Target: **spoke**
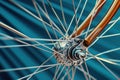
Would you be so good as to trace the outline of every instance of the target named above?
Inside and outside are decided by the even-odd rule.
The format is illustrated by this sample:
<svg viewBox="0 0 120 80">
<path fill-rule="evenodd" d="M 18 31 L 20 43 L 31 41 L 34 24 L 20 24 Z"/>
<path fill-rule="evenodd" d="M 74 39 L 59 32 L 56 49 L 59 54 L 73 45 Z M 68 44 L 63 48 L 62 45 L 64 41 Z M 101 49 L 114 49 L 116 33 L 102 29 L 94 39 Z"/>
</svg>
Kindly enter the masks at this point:
<svg viewBox="0 0 120 80">
<path fill-rule="evenodd" d="M 75 27 L 78 27 L 75 31 L 74 30 L 70 37 L 74 36 L 76 37 L 82 35 L 80 33 L 83 32 L 84 29 L 83 28 L 85 28 L 85 23 L 87 21 L 87 23 L 89 23 L 90 20 L 91 20 L 91 16 L 93 16 L 94 17 L 96 13 L 97 9 L 96 9 L 95 13 L 93 14 L 93 11 L 95 7 L 97 7 L 98 5 L 97 4 L 98 4 L 98 0 L 96 0 L 96 3 L 92 11 L 90 13 L 87 18 L 84 21 L 81 25 L 79 25 L 79 27 L 78 26 L 75 26 Z M 86 7 L 87 1 L 85 2 L 84 6 L 83 6 L 84 8 Z M 80 31 L 79 35 L 76 33 L 76 31 Z M 82 9 L 81 13 L 83 13 L 84 10 Z M 79 23 L 79 21 L 77 21 L 77 25 Z M 80 16 L 79 16 L 79 20 L 80 20 Z M 99 5 L 99 8 L 101 5 Z M 90 24 L 87 24 L 89 26 Z M 82 16 L 82 14 L 80 14 Z M 89 21 L 88 20 L 89 20 Z M 80 30 L 81 30 L 81 31 Z M 76 35 L 77 34 L 77 35 Z"/>
<path fill-rule="evenodd" d="M 120 60 L 116 59 L 112 59 L 106 58 L 104 59 L 114 62 L 120 62 Z"/>
<path fill-rule="evenodd" d="M 30 37 L 29 37 L 17 30 L 1 22 L 0 23 L 1 27 L 2 27 L 14 33 L 16 33 L 16 34 L 28 39 L 32 39 Z M 40 44 L 39 42 L 35 41 L 33 42 L 35 42 L 39 44 Z M 41 44 L 41 45 L 45 46 L 43 44 Z M 34 40 L 32 40 L 32 41 L 33 41 Z"/>
<path fill-rule="evenodd" d="M 25 70 L 38 68 L 39 66 L 33 66 L 29 67 L 25 67 L 17 68 L 8 69 L 4 69 L 0 70 L 0 73 L 5 72 L 16 71 Z M 51 64 L 47 65 L 44 65 L 40 66 L 40 68 L 48 67 L 60 65 L 58 64 Z"/>
<path fill-rule="evenodd" d="M 66 28 L 67 30 L 67 24 L 66 19 L 64 13 L 63 7 L 62 0 L 60 0 L 60 5 L 62 13 L 62 17 Z"/>
<path fill-rule="evenodd" d="M 105 54 L 107 54 L 114 51 L 120 50 L 120 46 L 119 48 L 117 48 L 106 51 L 99 53 L 98 54 L 94 56 L 95 57 Z M 93 58 L 93 57 L 89 57 L 89 58 L 85 60 L 89 60 Z"/>
<path fill-rule="evenodd" d="M 114 26 L 118 21 L 119 19 L 120 21 L 120 17 L 118 17 L 111 26 L 110 26 L 99 36 L 101 37 Z M 99 39 L 98 37 L 88 48 L 95 44 Z"/>
<path fill-rule="evenodd" d="M 77 22 L 78 24 L 81 18 L 85 8 L 88 1 L 89 0 L 86 0 L 83 7 L 79 17 Z"/>
<path fill-rule="evenodd" d="M 56 70 L 54 75 L 53 80 L 56 80 L 56 77 L 61 67 L 61 64 L 60 66 L 56 66 Z"/>
<path fill-rule="evenodd" d="M 79 0 L 78 6 L 77 7 L 75 11 L 75 13 L 72 18 L 68 27 L 66 33 L 67 36 L 68 34 L 68 32 L 71 26 L 71 24 L 72 24 L 76 14 L 79 8 L 81 1 L 82 0 Z"/>
<path fill-rule="evenodd" d="M 119 65 L 120 67 L 120 64 L 118 64 L 114 62 L 103 58 L 97 57 L 96 58 L 102 61 L 106 62 L 110 64 Z"/>
<path fill-rule="evenodd" d="M 94 56 L 94 55 L 90 53 L 92 57 L 93 56 L 103 67 L 110 73 L 118 80 L 119 80 L 119 77 L 110 70 L 104 63 L 95 57 Z"/>
<path fill-rule="evenodd" d="M 94 17 L 92 14 L 90 21 L 90 22 L 87 29 L 86 34 L 84 38 L 86 38 L 87 37 L 90 30 L 91 24 L 93 20 L 93 16 Z"/>
<path fill-rule="evenodd" d="M 83 72 L 85 79 L 86 80 L 88 80 L 88 78 L 85 72 L 86 72 L 81 64 L 80 66 Z M 89 73 L 88 72 L 88 74 L 89 74 Z"/>
<path fill-rule="evenodd" d="M 2 22 L 0 22 L 0 27 L 2 27 L 10 31 L 19 35 L 23 37 L 27 38 L 29 37 L 24 34 L 13 28 L 7 25 Z"/>
<path fill-rule="evenodd" d="M 91 77 L 92 80 L 97 80 L 95 78 L 88 73 L 81 69 L 82 68 L 76 67 L 78 70 L 83 72 L 87 75 Z"/>
<path fill-rule="evenodd" d="M 27 45 L 10 45 L 4 46 L 0 46 L 0 48 L 15 48 L 20 47 L 18 48 L 23 47 L 28 47 L 32 46 L 30 47 L 35 46 L 41 46 L 38 44 L 29 44 Z"/>
<path fill-rule="evenodd" d="M 20 36 L 24 38 L 31 39 L 31 38 L 19 31 L 5 24 L 1 22 L 0 21 L 0 25 L 4 28 L 13 32 L 14 33 L 15 33 Z M 54 52 L 54 50 L 43 44 L 42 44 L 35 40 L 30 40 L 32 41 L 38 44 L 39 44 L 44 47 Z"/>
<path fill-rule="evenodd" d="M 88 67 L 85 60 L 84 61 L 85 67 L 88 74 L 89 74 L 89 71 Z M 88 80 L 91 80 L 89 75 L 88 76 Z"/>
<path fill-rule="evenodd" d="M 35 40 L 38 41 L 51 41 L 49 42 L 54 41 L 56 42 L 57 41 L 69 41 L 67 40 L 54 39 L 47 39 L 35 38 L 17 38 L 13 37 L 15 38 L 9 38 L 3 37 L 1 38 L 0 39 L 1 40 L 12 40 L 17 39 L 22 40 L 31 41 Z"/>
<path fill-rule="evenodd" d="M 107 35 L 103 36 L 97 38 L 106 38 L 111 37 L 120 36 L 120 33 L 118 33 L 116 34 Z"/>
<path fill-rule="evenodd" d="M 117 20 L 113 20 L 108 23 L 109 24 L 111 24 L 115 22 Z M 119 18 L 119 20 L 120 20 L 120 19 Z"/>
<path fill-rule="evenodd" d="M 74 80 L 75 75 L 76 71 L 76 68 L 74 67 L 72 67 L 72 79 L 70 80 Z"/>
<path fill-rule="evenodd" d="M 31 12 L 19 4 L 14 1 L 10 0 L 10 2 L 11 2 L 24 11 L 38 20 L 46 24 L 47 25 L 52 27 L 50 24 L 44 21 L 40 18 L 35 15 Z M 57 28 L 57 27 L 53 29 L 57 30 L 56 31 L 62 35 L 64 34 L 62 33 L 61 33 L 60 29 Z"/>
<path fill-rule="evenodd" d="M 48 44 L 48 46 L 51 45 L 55 45 L 55 43 L 45 43 L 43 44 L 47 46 Z"/>
<path fill-rule="evenodd" d="M 35 71 L 31 74 L 30 75 L 27 79 L 28 80 L 31 78 L 33 78 L 31 77 L 35 75 L 37 71 L 40 71 L 38 70 L 42 67 L 39 67 L 43 65 L 46 63 L 52 58 L 53 58 L 54 55 L 53 55 L 50 57 L 41 64 Z"/>
<path fill-rule="evenodd" d="M 87 34 L 87 32 L 84 32 L 80 35 L 84 35 Z M 93 28 L 89 30 L 88 33 L 90 32 L 94 29 Z"/>
<path fill-rule="evenodd" d="M 78 27 L 77 18 L 77 12 L 75 15 L 75 7 L 74 0 L 72 0 L 72 3 L 75 16 L 75 23 L 76 25 L 73 31 L 73 32 L 76 31 L 77 27 Z"/>
<path fill-rule="evenodd" d="M 44 42 L 46 41 L 50 43 L 44 43 L 44 45 L 54 45 L 55 43 L 51 43 L 49 41 L 55 41 L 56 42 L 56 41 L 65 41 L 65 40 L 58 40 L 58 39 L 51 40 L 51 39 L 40 39 L 40 38 L 31 38 L 31 39 L 28 39 L 28 38 L 15 38 L 15 37 L 10 37 L 11 36 L 5 35 L 6 34 L 0 33 L 0 35 L 5 36 L 5 37 L 1 37 L 0 40 L 13 40 L 16 41 L 16 40 L 24 40 L 25 41 L 26 40 L 26 41 L 31 41 L 32 40 L 44 41 Z M 28 45 L 29 47 L 30 45 L 32 46 L 33 45 L 39 46 L 40 44 L 30 44 L 30 45 Z M 23 46 L 25 46 L 24 44 Z M 27 46 L 27 45 L 26 46 Z"/>
<path fill-rule="evenodd" d="M 62 22 L 57 14 L 55 10 L 52 6 L 49 0 L 47 0 L 47 1 L 51 8 L 56 17 L 60 23 L 64 31 L 66 32 L 66 30 Z"/>
<path fill-rule="evenodd" d="M 14 39 L 13 37 L 7 35 L 2 33 L 0 33 L 0 35 L 7 37 L 7 38 L 14 39 L 14 40 L 19 42 L 25 44 L 25 45 L 21 45 L 19 47 L 23 47 L 24 46 L 25 47 L 25 45 L 28 46 L 28 45 L 40 50 L 42 50 L 49 53 L 53 53 L 49 51 L 39 47 L 37 47 L 37 45 L 41 46 L 41 44 L 35 44 L 35 45 L 29 44 L 29 43 L 22 41 L 18 39 Z M 14 45 L 14 46 L 1 46 L 1 48 L 4 47 L 5 48 L 13 47 L 16 46 L 17 47 L 17 45 Z M 54 50 L 51 49 L 50 47 L 49 49 L 54 52 Z M 59 53 L 58 51 L 57 53 Z M 43 45 L 43 44 L 42 45 Z M 44 46 L 43 46 L 44 47 Z"/>
<path fill-rule="evenodd" d="M 0 46 L 0 48 L 15 48 L 20 47 L 18 48 L 23 47 L 31 47 L 36 46 L 36 47 L 41 45 L 37 44 L 26 44 L 24 45 L 10 45 L 4 46 Z M 48 44 L 44 44 L 47 45 L 55 45 L 52 43 L 53 44 L 46 43 Z M 48 51 L 44 49 L 44 51 L 48 52 Z"/>
<path fill-rule="evenodd" d="M 58 80 L 60 76 L 65 68 L 65 66 L 63 66 L 63 67 L 59 73 L 56 79 L 57 80 Z"/>
<path fill-rule="evenodd" d="M 92 11 L 91 15 L 90 22 L 87 29 L 86 34 L 84 38 L 86 38 L 87 37 L 90 30 L 91 25 L 95 14 L 95 10 L 97 6 L 95 6 Z"/>
<path fill-rule="evenodd" d="M 69 73 L 72 69 L 73 68 L 68 68 L 68 69 L 61 79 L 61 80 L 65 80 L 63 79 L 65 78 L 68 73 L 69 75 Z"/>
<path fill-rule="evenodd" d="M 32 0 L 32 1 L 37 12 L 39 17 L 43 20 L 40 13 L 36 4 L 34 1 L 35 0 Z M 51 36 L 45 24 L 42 22 L 45 30 L 47 33 L 50 39 L 52 40 L 52 37 Z M 52 41 L 52 42 L 53 42 L 54 41 Z"/>
<path fill-rule="evenodd" d="M 39 50 L 42 50 L 49 53 L 53 53 L 42 48 L 36 46 L 28 43 L 20 40 L 18 39 L 13 39 L 16 41 L 26 45 L 30 45 L 35 48 Z M 12 37 L 2 33 L 0 33 L 0 35 L 4 36 L 8 38 L 14 38 Z"/>
<path fill-rule="evenodd" d="M 82 32 L 82 34 L 75 37 L 79 37 L 86 34 L 88 32 Z M 93 29 L 93 28 L 89 30 L 88 33 L 92 31 Z"/>
<path fill-rule="evenodd" d="M 64 38 L 65 36 L 58 26 L 54 23 L 51 19 L 45 12 L 39 5 L 35 0 L 34 0 L 38 7 L 46 17 L 47 19 L 48 17 L 48 20 L 52 22 L 52 23 L 59 31 L 62 35 Z"/>
<path fill-rule="evenodd" d="M 34 74 L 34 75 L 47 70 L 52 68 L 56 66 L 52 66 L 38 71 Z M 30 74 L 28 75 L 27 75 L 16 80 L 21 80 L 30 76 L 32 75 Z"/>
<path fill-rule="evenodd" d="M 47 15 L 49 16 L 46 6 L 43 0 L 42 1 L 42 3 L 44 8 Z M 58 38 L 58 37 L 53 27 L 52 28 L 53 32 L 56 38 L 57 40 Z M 51 26 L 53 26 L 52 22 L 49 20 Z"/>
<path fill-rule="evenodd" d="M 68 70 L 70 67 L 69 65 L 68 68 L 66 66 L 65 70 L 68 74 L 67 73 L 68 79 L 69 80 L 71 79 L 70 72 L 68 72 Z"/>
</svg>

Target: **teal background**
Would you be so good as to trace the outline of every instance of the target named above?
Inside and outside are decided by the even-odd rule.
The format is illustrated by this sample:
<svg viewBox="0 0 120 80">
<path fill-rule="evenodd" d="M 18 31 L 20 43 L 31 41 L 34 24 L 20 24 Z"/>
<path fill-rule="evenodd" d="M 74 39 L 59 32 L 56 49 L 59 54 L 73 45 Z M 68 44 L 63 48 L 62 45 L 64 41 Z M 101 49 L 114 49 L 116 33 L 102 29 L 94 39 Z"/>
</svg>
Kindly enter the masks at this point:
<svg viewBox="0 0 120 80">
<path fill-rule="evenodd" d="M 45 31 L 45 30 L 42 23 L 27 13 L 25 12 L 15 5 L 8 0 L 0 0 L 0 20 L 4 23 L 19 31 L 32 38 L 49 38 Z M 41 50 L 36 49 L 32 47 L 22 47 L 18 48 L 6 48 L 4 49 L 0 48 L 0 70 L 3 69 L 7 69 L 23 67 L 36 66 L 40 65 L 40 64 L 48 58 L 51 54 Z M 116 37 L 105 38 L 101 39 L 91 47 L 90 46 L 89 51 L 93 54 L 97 54 L 104 51 L 117 48 L 120 48 L 120 36 L 116 36 Z M 103 67 L 99 62 L 94 59 L 92 59 L 88 61 L 87 62 L 90 72 L 96 79 L 101 80 L 116 80 L 116 78 Z M 10 72 L 6 72 L 0 73 L 0 80 L 15 80 L 33 72 L 36 69 L 29 69 L 27 70 L 16 71 Z M 64 8 L 65 16 L 67 22 L 67 26 L 68 26 L 72 17 L 74 13 L 72 5 L 72 0 L 63 0 L 63 4 Z M 96 17 L 92 23 L 91 28 L 94 28 L 101 21 L 103 17 L 106 13 L 110 6 L 113 1 L 114 0 L 107 0 L 105 4 L 100 12 Z M 55 68 L 51 69 L 36 75 L 31 78 L 31 80 L 50 80 L 53 78 L 54 74 Z M 32 12 L 33 13 L 38 16 L 31 0 L 13 0 L 17 3 L 21 5 Z M 87 5 L 80 21 L 79 26 L 84 20 L 90 12 L 95 4 L 95 0 L 88 0 L 88 5 Z M 64 33 L 65 33 L 60 24 L 53 13 L 46 0 L 44 0 L 46 6 L 50 17 L 59 27 L 63 32 Z M 62 17 L 61 10 L 59 4 L 59 0 L 50 0 L 53 7 L 56 11 L 63 23 L 64 24 Z M 110 58 L 120 60 L 120 50 L 118 50 L 101 56 L 100 57 L 106 58 Z M 119 78 L 120 76 L 120 66 L 113 65 L 105 62 L 103 62 L 106 66 L 112 70 Z M 105 35 L 120 33 L 120 21 L 118 21 L 113 28 L 110 29 Z M 21 43 L 14 41 L 10 40 L 4 41 L 0 39 L 0 46 L 7 45 L 14 45 L 21 44 Z M 3 33 L 13 37 L 21 37 L 13 33 L 0 27 L 0 33 Z M 86 80 L 81 72 L 77 70 L 74 80 Z M 113 20 L 117 19 L 120 15 L 120 8 L 112 19 Z M 82 1 L 80 7 L 78 11 L 77 16 L 78 17 L 85 1 L 83 0 Z M 74 20 L 69 32 L 69 34 L 71 34 L 73 29 L 74 29 L 75 24 L 75 20 Z M 51 34 L 53 39 L 55 39 L 55 36 L 52 29 L 47 26 Z M 53 58 L 46 64 L 51 64 L 56 63 L 55 59 Z M 44 16 L 42 12 L 41 13 L 43 19 L 49 23 L 48 19 Z M 39 5 L 43 8 L 43 6 L 41 2 L 41 0 L 38 0 Z M 79 0 L 75 0 L 75 8 L 78 4 Z M 111 24 L 108 24 L 104 30 L 105 31 Z M 59 38 L 62 37 L 58 32 L 56 32 Z M 35 44 L 33 43 L 28 41 L 28 43 Z M 81 36 L 82 39 L 85 36 Z M 42 48 L 44 47 L 40 46 L 38 47 Z M 46 42 L 41 42 L 46 44 Z M 52 49 L 52 46 L 48 46 L 51 47 Z M 49 49 L 44 48 L 47 50 Z M 2 36 L 0 36 L 0 37 L 4 37 Z"/>
</svg>

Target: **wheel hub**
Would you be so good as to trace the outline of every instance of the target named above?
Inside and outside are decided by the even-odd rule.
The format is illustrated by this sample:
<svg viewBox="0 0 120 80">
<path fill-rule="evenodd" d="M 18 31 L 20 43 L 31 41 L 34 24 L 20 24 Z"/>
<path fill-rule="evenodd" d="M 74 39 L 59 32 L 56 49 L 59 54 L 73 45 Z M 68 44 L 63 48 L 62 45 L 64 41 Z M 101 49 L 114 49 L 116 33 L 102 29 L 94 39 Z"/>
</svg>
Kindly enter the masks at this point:
<svg viewBox="0 0 120 80">
<path fill-rule="evenodd" d="M 60 63 L 67 66 L 77 65 L 82 64 L 84 60 L 87 55 L 86 48 L 83 44 L 83 40 L 82 40 L 78 38 L 74 38 L 73 40 L 73 38 L 69 40 L 64 40 L 63 38 L 61 39 L 62 41 L 55 42 L 57 43 L 54 45 L 54 53 L 55 57 L 59 63 Z"/>
</svg>

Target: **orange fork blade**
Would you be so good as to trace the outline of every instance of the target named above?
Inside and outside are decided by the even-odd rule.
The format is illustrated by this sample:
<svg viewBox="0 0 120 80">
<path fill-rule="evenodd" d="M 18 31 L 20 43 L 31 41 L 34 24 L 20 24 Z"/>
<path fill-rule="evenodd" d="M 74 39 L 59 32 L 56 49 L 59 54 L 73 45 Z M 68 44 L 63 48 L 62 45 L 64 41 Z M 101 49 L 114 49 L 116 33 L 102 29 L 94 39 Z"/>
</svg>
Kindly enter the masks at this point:
<svg viewBox="0 0 120 80">
<path fill-rule="evenodd" d="M 95 6 L 96 14 L 94 16 L 90 15 L 87 17 L 85 21 L 81 24 L 77 30 L 78 31 L 74 31 L 76 32 L 74 33 L 69 37 L 73 38 L 81 34 L 83 30 L 87 28 L 90 23 L 91 18 L 93 17 L 94 18 L 100 10 L 106 1 L 107 0 L 100 0 L 96 7 Z"/>
<path fill-rule="evenodd" d="M 114 1 L 111 7 L 104 18 L 103 19 L 91 33 L 85 38 L 85 42 L 86 46 L 89 46 L 95 39 L 105 27 L 109 22 L 119 8 L 120 4 L 120 0 L 114 0 Z"/>
</svg>

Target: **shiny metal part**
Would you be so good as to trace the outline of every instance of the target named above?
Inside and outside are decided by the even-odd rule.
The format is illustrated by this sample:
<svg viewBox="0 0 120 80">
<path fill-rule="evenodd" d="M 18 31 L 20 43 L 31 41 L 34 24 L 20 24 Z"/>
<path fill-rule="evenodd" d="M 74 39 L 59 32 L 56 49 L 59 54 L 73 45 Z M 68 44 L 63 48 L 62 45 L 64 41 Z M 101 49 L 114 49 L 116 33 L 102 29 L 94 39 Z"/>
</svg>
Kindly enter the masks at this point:
<svg viewBox="0 0 120 80">
<path fill-rule="evenodd" d="M 65 40 L 65 42 L 63 38 L 62 41 L 55 42 L 57 43 L 54 45 L 54 47 L 55 53 L 54 51 L 55 57 L 59 63 L 64 64 L 62 65 L 70 66 L 74 65 L 74 66 L 82 64 L 87 55 L 86 48 L 83 44 L 84 40 L 82 40 L 78 38 L 73 38 L 69 40 Z"/>
</svg>

